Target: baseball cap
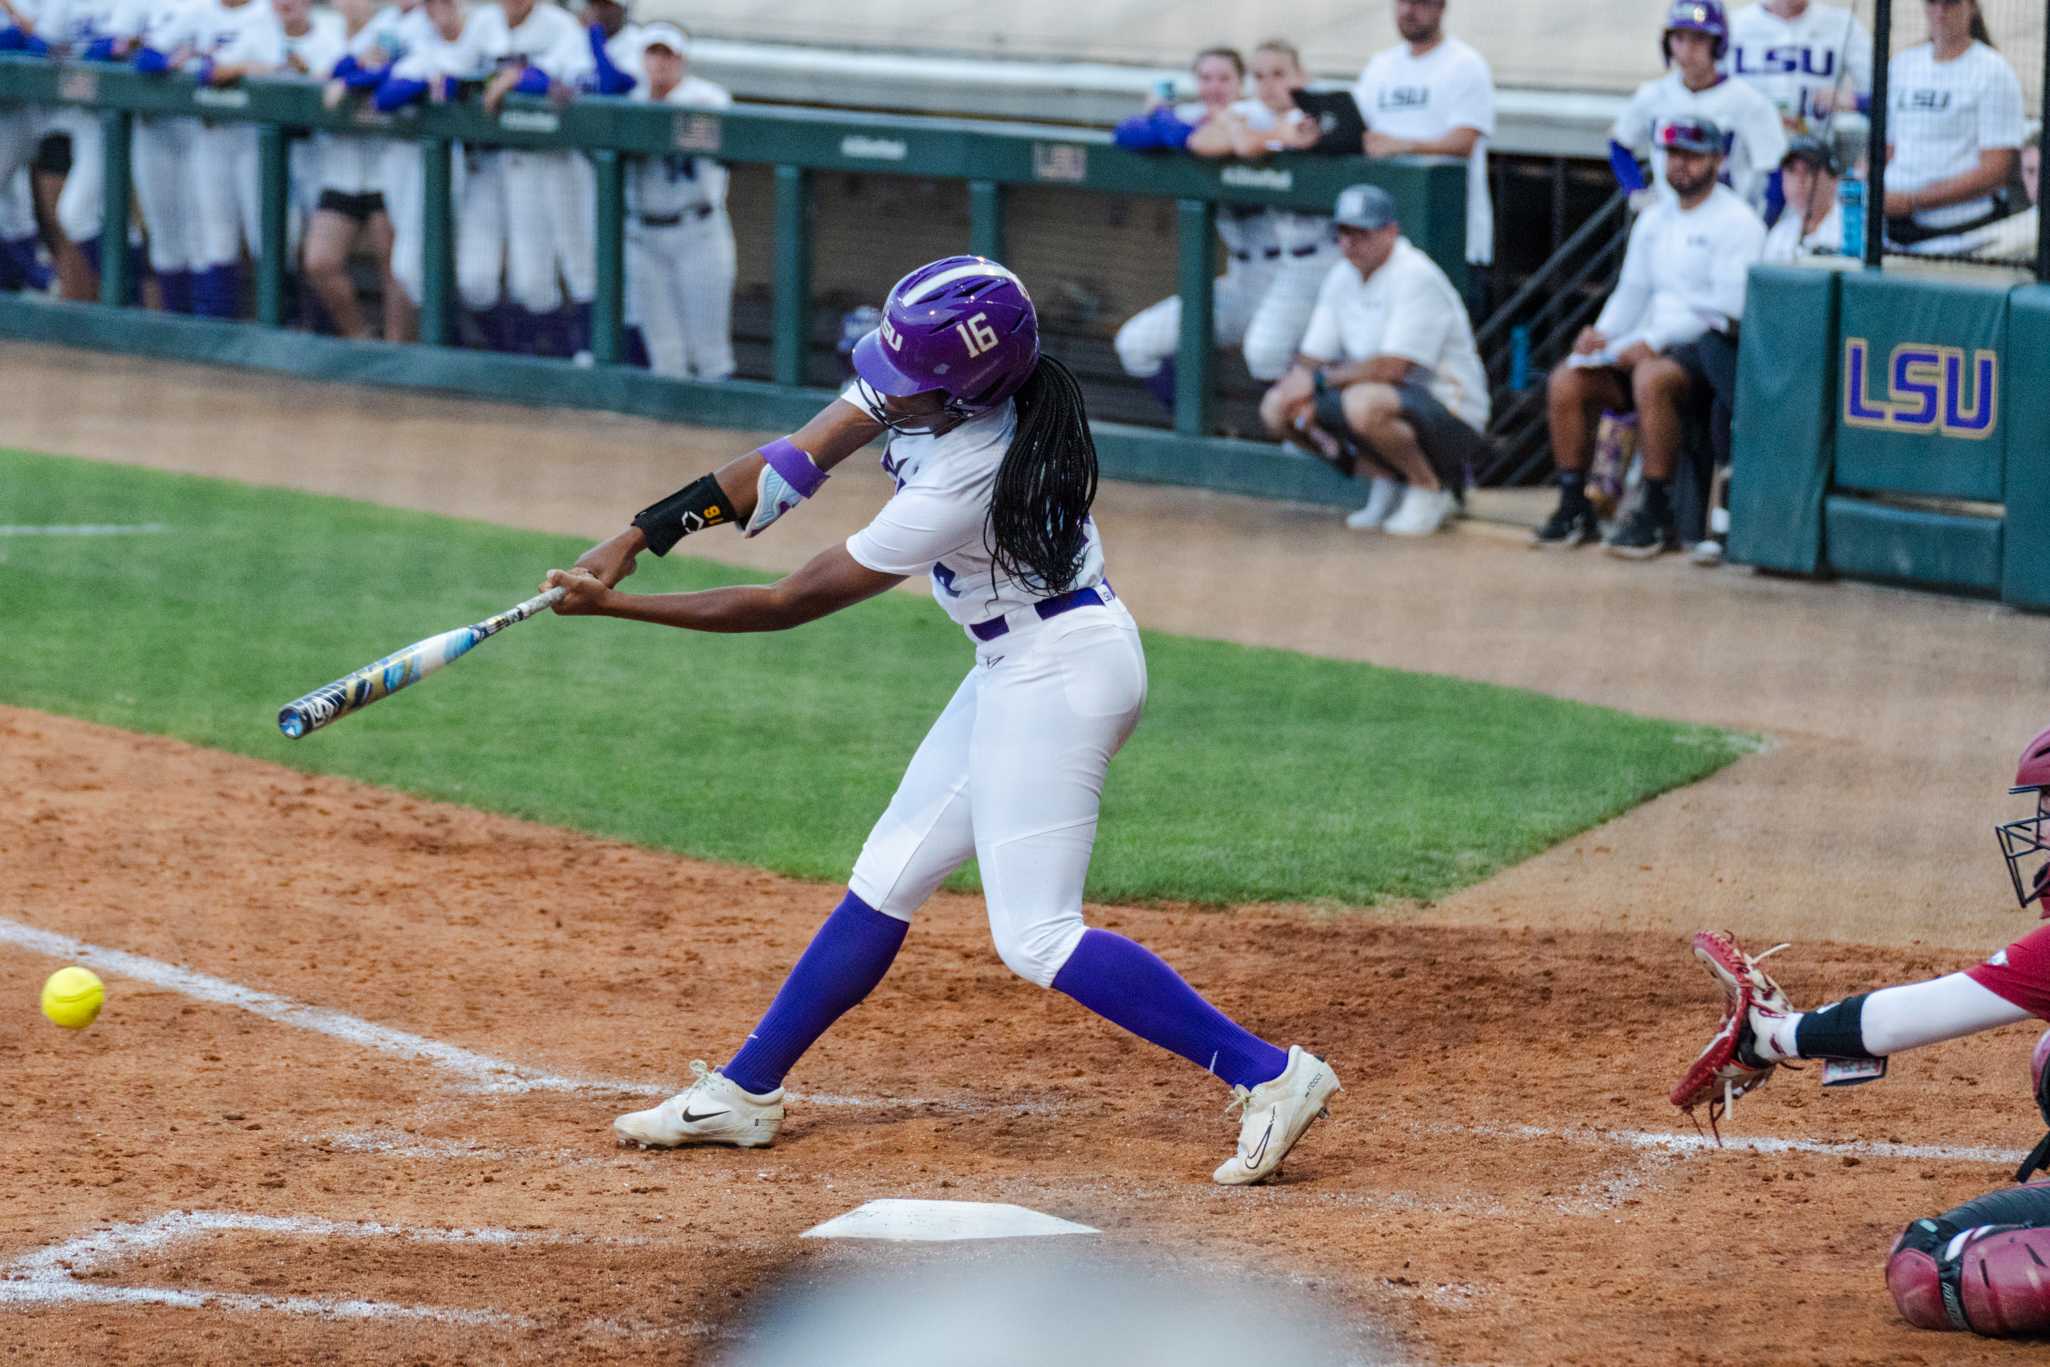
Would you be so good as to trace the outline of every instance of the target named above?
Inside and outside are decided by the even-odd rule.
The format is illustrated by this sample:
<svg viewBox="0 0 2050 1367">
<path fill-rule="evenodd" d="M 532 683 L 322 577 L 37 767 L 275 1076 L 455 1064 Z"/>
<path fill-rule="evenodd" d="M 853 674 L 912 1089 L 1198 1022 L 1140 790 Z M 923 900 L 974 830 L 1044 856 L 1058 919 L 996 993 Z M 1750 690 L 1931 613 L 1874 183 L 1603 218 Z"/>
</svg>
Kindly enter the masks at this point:
<svg viewBox="0 0 2050 1367">
<path fill-rule="evenodd" d="M 688 54 L 689 48 L 688 39 L 681 29 L 667 22 L 658 22 L 646 25 L 642 32 L 642 48 L 661 46 L 680 56 Z"/>
<path fill-rule="evenodd" d="M 1346 187 L 1337 198 L 1333 218 L 1338 227 L 1369 231 L 1377 230 L 1397 222 L 1396 205 L 1387 190 L 1366 183 Z"/>
<path fill-rule="evenodd" d="M 1664 149 L 1688 152 L 1721 154 L 1725 150 L 1722 129 L 1712 121 L 1704 119 L 1677 119 L 1667 123 L 1660 131 L 1659 142 Z"/>
<path fill-rule="evenodd" d="M 1791 138 L 1780 165 L 1796 160 L 1805 161 L 1815 168 L 1831 175 L 1839 174 L 1839 166 L 1836 155 L 1828 143 L 1814 135 L 1800 134 Z"/>
</svg>

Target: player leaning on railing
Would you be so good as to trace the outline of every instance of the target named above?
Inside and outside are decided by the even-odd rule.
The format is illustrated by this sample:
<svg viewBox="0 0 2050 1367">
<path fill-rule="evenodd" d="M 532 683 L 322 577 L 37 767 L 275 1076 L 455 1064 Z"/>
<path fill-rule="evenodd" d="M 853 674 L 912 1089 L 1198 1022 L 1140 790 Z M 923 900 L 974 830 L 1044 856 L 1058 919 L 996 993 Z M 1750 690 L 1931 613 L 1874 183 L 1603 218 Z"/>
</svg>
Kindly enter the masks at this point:
<svg viewBox="0 0 2050 1367">
<path fill-rule="evenodd" d="M 2044 924 L 1972 968 L 1933 980 L 1859 993 L 1811 1011 L 1800 1012 L 1759 962 L 1777 950 L 1752 957 L 1726 933 L 1703 932 L 1694 936 L 1694 952 L 1716 977 L 1726 995 L 1723 1024 L 1671 1093 L 1672 1102 L 1690 1112 L 1705 1103 L 1714 1125 L 1735 1101 L 1799 1060 L 1824 1060 L 1824 1085 L 1842 1085 L 1881 1079 L 1892 1055 L 2031 1019 L 2050 1019 L 2050 926 Z M 1937 1216 L 1912 1222 L 1896 1242 L 1887 1268 L 1888 1284 L 1904 1317 L 1924 1328 L 1968 1328 L 1991 1337 L 2050 1332 L 2050 1181 L 2027 1182 L 2033 1172 L 2050 1166 L 2050 1136 L 2046 1136 L 2016 1173 L 2023 1186 L 1997 1191 Z M 2010 793 L 2033 798 L 2031 814 L 1995 827 L 2019 904 L 2050 914 L 2050 729 L 2043 730 L 2024 747 Z M 2036 1048 L 2033 1065 L 2037 1103 L 2050 1122 L 2050 1032 Z"/>
<path fill-rule="evenodd" d="M 872 992 L 894 960 L 915 911 L 952 871 L 976 858 L 998 953 L 1011 969 L 1219 1076 L 1244 1112 L 1236 1151 L 1213 1175 L 1220 1184 L 1248 1184 L 1270 1176 L 1340 1084 L 1326 1063 L 1297 1046 L 1284 1051 L 1252 1034 L 1205 1001 L 1167 964 L 1131 939 L 1083 924 L 1082 903 L 1106 767 L 1138 723 L 1148 682 L 1137 626 L 1104 577 L 1104 547 L 1090 513 L 1097 486 L 1097 460 L 1080 392 L 1066 367 L 1040 353 L 1035 309 L 1021 281 L 992 260 L 954 256 L 917 269 L 891 289 L 880 326 L 854 347 L 855 382 L 800 431 L 733 462 L 636 515 L 631 526 L 544 581 L 568 591 L 557 612 L 612 616 L 706 632 L 788 630 L 876 596 L 912 576 L 930 577 L 933 596 L 974 645 L 975 663 L 922 744 L 855 865 L 848 888 L 739 1052 L 677 1097 L 614 1122 L 620 1140 L 659 1148 L 701 1143 L 766 1146 L 782 1125 L 784 1075 L 837 1018 Z M 642 549 L 664 554 L 685 534 L 730 522 L 755 534 L 817 490 L 827 471 L 888 430 L 883 463 L 897 490 L 869 525 L 775 584 L 637 597 L 616 591 Z"/>
</svg>

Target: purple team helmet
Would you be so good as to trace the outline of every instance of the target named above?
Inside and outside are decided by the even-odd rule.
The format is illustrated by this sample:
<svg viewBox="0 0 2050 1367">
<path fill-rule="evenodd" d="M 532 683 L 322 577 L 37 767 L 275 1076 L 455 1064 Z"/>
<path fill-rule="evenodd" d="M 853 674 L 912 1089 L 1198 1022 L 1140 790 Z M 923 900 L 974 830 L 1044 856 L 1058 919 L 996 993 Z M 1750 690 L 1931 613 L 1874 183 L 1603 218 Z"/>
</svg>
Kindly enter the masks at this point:
<svg viewBox="0 0 2050 1367">
<path fill-rule="evenodd" d="M 892 418 L 885 414 L 882 399 L 943 390 L 946 396 L 944 416 L 960 419 L 987 411 L 1012 396 L 1032 376 L 1039 354 L 1036 314 L 1026 287 L 1012 271 L 988 258 L 962 255 L 937 260 L 908 273 L 888 292 L 879 326 L 858 340 L 851 355 L 866 405 L 877 420 L 902 433 L 933 430 L 929 420 Z"/>
<path fill-rule="evenodd" d="M 1669 37 L 1675 31 L 1693 31 L 1708 35 L 1714 42 L 1714 58 L 1720 62 L 1726 54 L 1729 44 L 1729 23 L 1724 4 L 1719 0 L 1678 0 L 1671 6 L 1666 24 L 1661 34 L 1661 51 L 1667 65 L 1673 63 Z"/>
</svg>

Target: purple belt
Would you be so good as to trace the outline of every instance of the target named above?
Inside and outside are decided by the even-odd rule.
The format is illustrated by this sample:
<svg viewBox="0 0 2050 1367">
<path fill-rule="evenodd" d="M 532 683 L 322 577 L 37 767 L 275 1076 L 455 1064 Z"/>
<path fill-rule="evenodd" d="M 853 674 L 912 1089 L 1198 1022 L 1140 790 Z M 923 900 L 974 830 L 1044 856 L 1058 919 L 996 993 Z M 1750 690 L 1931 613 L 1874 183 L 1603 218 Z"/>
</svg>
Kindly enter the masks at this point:
<svg viewBox="0 0 2050 1367">
<path fill-rule="evenodd" d="M 1106 579 L 1095 586 L 1071 591 L 1033 604 L 1033 609 L 1043 621 L 1077 609 L 1102 604 L 1113 600 L 1117 597 Z M 978 640 L 988 642 L 1004 636 L 1012 629 L 1005 617 L 999 616 L 969 625 L 968 630 Z"/>
</svg>

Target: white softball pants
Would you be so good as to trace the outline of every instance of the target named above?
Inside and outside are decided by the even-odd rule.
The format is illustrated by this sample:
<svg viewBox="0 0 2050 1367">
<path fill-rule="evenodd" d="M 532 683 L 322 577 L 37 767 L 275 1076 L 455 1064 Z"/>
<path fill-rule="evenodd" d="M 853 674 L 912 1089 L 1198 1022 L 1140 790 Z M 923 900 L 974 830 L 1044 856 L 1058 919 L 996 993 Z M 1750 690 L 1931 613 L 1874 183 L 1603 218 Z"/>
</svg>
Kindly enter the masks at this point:
<svg viewBox="0 0 2050 1367">
<path fill-rule="evenodd" d="M 36 236 L 38 227 L 35 215 L 32 189 L 27 171 L 22 167 L 0 185 L 0 241 L 11 242 Z"/>
<path fill-rule="evenodd" d="M 1148 378 L 1177 353 L 1181 320 L 1181 299 L 1177 296 L 1159 301 L 1134 315 L 1121 326 L 1113 342 L 1124 372 L 1136 378 Z M 1216 345 L 1226 347 L 1241 345 L 1256 308 L 1274 280 L 1276 264 L 1264 258 L 1245 263 L 1234 258 L 1223 275 L 1213 282 L 1213 326 Z"/>
<path fill-rule="evenodd" d="M 735 240 L 730 219 L 722 208 L 701 219 L 688 217 L 674 225 L 650 227 L 630 219 L 626 240 L 627 317 L 643 331 L 653 373 L 715 380 L 730 377 L 736 366 L 731 341 L 732 298 L 737 272 Z"/>
<path fill-rule="evenodd" d="M 1283 255 L 1266 294 L 1261 298 L 1246 329 L 1243 350 L 1246 366 L 1254 378 L 1264 381 L 1278 380 L 1290 368 L 1306 333 L 1322 284 L 1334 265 L 1341 259 L 1334 244 L 1300 256 Z"/>
<path fill-rule="evenodd" d="M 11 181 L 18 170 L 32 162 L 39 137 L 38 111 L 27 107 L 0 108 L 0 184 Z"/>
<path fill-rule="evenodd" d="M 150 264 L 159 273 L 193 271 L 210 264 L 200 257 L 190 164 L 200 129 L 196 120 L 185 118 L 137 118 L 132 137 L 132 172 L 136 201 L 148 231 Z"/>
<path fill-rule="evenodd" d="M 595 299 L 595 256 L 575 199 L 582 180 L 572 158 L 581 154 L 508 150 L 474 153 L 459 206 L 456 255 L 459 290 L 466 308 L 483 311 L 499 301 L 501 272 L 505 296 L 521 308 L 540 315 L 554 312 L 564 304 L 560 278 L 568 282 L 570 299 L 583 304 Z"/>
<path fill-rule="evenodd" d="M 421 145 L 412 139 L 394 138 L 385 145 L 379 157 L 379 186 L 393 233 L 391 274 L 416 308 L 423 303 L 424 281 L 425 173 Z M 449 148 L 452 175 L 461 175 L 464 157 L 460 144 Z M 460 206 L 460 180 L 452 182 L 452 193 Z"/>
<path fill-rule="evenodd" d="M 238 265 L 245 245 L 253 258 L 261 249 L 260 179 L 257 129 L 251 124 L 199 125 L 188 167 L 198 269 Z"/>
<path fill-rule="evenodd" d="M 104 136 L 97 111 L 69 106 L 52 114 L 51 126 L 69 134 L 72 152 L 71 163 L 56 205 L 57 220 L 64 236 L 74 243 L 101 237 L 104 226 Z"/>
<path fill-rule="evenodd" d="M 1083 935 L 1082 900 L 1107 765 L 1138 723 L 1147 691 L 1146 667 L 1136 624 L 1120 601 L 1035 623 L 978 646 L 975 665 L 921 744 L 888 807 L 868 838 L 850 880 L 850 889 L 868 905 L 906 922 L 945 878 L 972 856 L 978 860 L 993 938 L 1004 964 L 1041 987 L 1049 987 Z"/>
</svg>

